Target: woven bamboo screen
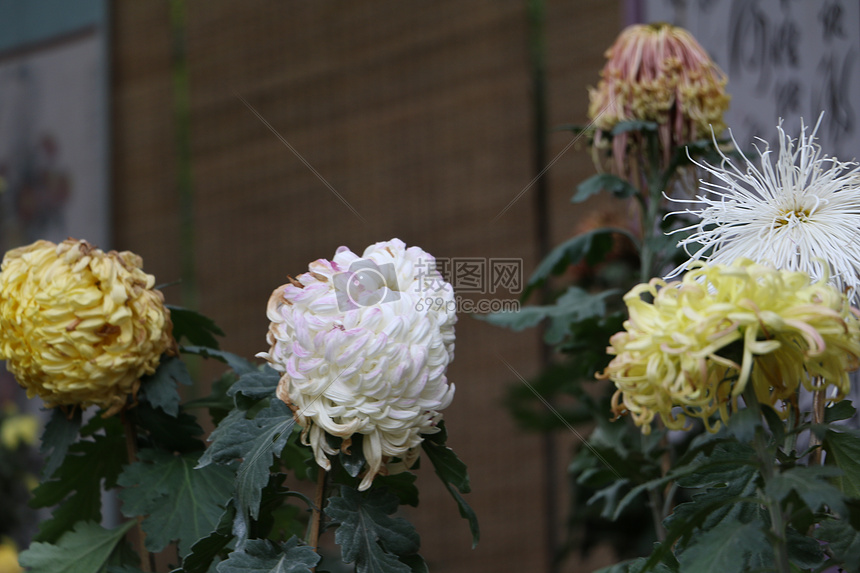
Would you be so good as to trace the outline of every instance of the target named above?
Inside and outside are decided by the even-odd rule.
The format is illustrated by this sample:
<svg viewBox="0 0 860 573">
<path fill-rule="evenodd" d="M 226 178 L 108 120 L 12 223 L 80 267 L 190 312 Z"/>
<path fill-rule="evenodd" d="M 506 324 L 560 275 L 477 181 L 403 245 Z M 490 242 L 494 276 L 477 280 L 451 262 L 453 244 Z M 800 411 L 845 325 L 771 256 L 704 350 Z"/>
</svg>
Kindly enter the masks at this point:
<svg viewBox="0 0 860 573">
<path fill-rule="evenodd" d="M 319 257 L 330 258 L 341 244 L 359 252 L 370 243 L 398 237 L 439 257 L 510 257 L 523 259 L 526 277 L 538 261 L 532 189 L 501 217 L 495 218 L 535 175 L 525 0 L 406 2 L 374 0 L 366 2 L 201 0 L 186 2 L 184 52 L 178 51 L 167 3 L 122 1 L 113 4 L 113 118 L 115 247 L 132 249 L 143 256 L 148 270 L 165 283 L 180 277 L 183 223 L 180 215 L 176 96 L 172 72 L 179 56 L 187 65 L 194 264 L 200 308 L 229 333 L 221 346 L 248 357 L 265 349 L 265 305 L 271 291 Z M 445 416 L 451 435 L 449 442 L 469 466 L 474 490 L 468 499 L 481 518 L 482 540 L 477 549 L 471 550 L 467 526 L 429 468 L 420 469 L 421 505 L 409 514 L 422 536 L 422 551 L 434 572 L 548 571 L 546 489 L 543 437 L 518 431 L 501 403 L 507 386 L 517 382 L 498 357 L 504 357 L 526 378 L 539 372 L 539 340 L 534 332 L 515 334 L 462 315 L 457 327 L 457 357 L 448 373 L 458 392 Z M 604 51 L 618 31 L 620 19 L 617 3 L 602 0 L 548 1 L 547 12 L 549 125 L 585 121 L 586 86 L 596 82 Z M 571 236 L 580 215 L 568 202 L 577 182 L 593 172 L 586 152 L 570 148 L 549 171 L 552 242 Z M 555 481 L 565 490 L 564 468 L 576 438 L 559 435 Z M 550 134 L 550 159 L 570 143 L 570 134 Z M 241 100 L 246 100 L 296 151 L 289 150 Z M 180 288 L 168 287 L 168 301 L 180 304 Z M 553 501 L 563 517 L 564 495 Z"/>
</svg>

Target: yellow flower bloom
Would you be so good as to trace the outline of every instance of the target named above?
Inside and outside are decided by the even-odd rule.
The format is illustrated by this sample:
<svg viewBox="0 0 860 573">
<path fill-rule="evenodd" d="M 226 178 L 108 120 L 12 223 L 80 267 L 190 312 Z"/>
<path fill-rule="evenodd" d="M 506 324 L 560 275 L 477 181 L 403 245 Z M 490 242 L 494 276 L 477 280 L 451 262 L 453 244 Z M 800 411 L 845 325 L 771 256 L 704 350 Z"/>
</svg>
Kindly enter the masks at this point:
<svg viewBox="0 0 860 573">
<path fill-rule="evenodd" d="M 153 290 L 154 277 L 143 272 L 141 258 L 130 252 L 104 252 L 83 241 L 69 239 L 57 245 L 43 240 L 8 252 L 0 268 L 0 357 L 30 396 L 39 395 L 49 408 L 60 405 L 98 406 L 108 408 L 108 415 L 119 411 L 126 403 L 128 394 L 136 395 L 142 376 L 155 371 L 162 353 L 174 349 L 169 311 L 165 308 L 161 291 Z"/>
<path fill-rule="evenodd" d="M 596 147 L 601 147 L 604 135 L 620 122 L 635 120 L 653 121 L 659 125 L 660 141 L 666 155 L 673 148 L 709 135 L 712 127 L 717 134 L 725 129 L 723 114 L 728 108 L 730 97 L 725 90 L 727 78 L 687 30 L 664 23 L 643 25 L 634 25 L 623 30 L 611 48 L 606 52 L 607 60 L 597 87 L 589 89 L 589 116 L 597 130 L 594 142 Z M 623 133 L 613 137 L 613 154 L 619 173 L 624 171 L 628 133 Z"/>
<path fill-rule="evenodd" d="M 717 412 L 727 422 L 730 406 L 737 407 L 736 399 L 751 382 L 759 401 L 781 410 L 785 401 L 792 401 L 800 384 L 811 390 L 814 383 L 835 386 L 838 400 L 849 390 L 848 372 L 860 366 L 860 322 L 857 311 L 839 291 L 824 280 L 812 284 L 807 273 L 774 269 L 742 258 L 731 265 L 708 265 L 696 262 L 680 282 L 668 283 L 658 278 L 635 287 L 624 297 L 630 316 L 623 331 L 612 336 L 608 352 L 616 356 L 599 377 L 612 379 L 618 389 L 613 399 L 613 410 L 617 416 L 629 413 L 646 434 L 656 414 L 672 429 L 684 429 L 687 415 L 701 418 L 713 432 L 708 419 Z M 642 300 L 645 293 L 653 302 Z"/>
<path fill-rule="evenodd" d="M 6 541 L 0 544 L 0 573 L 23 573 L 23 568 L 19 565 L 18 558 L 18 553 L 16 548 L 13 543 Z"/>
<path fill-rule="evenodd" d="M 7 450 L 16 450 L 20 444 L 33 445 L 36 441 L 39 425 L 39 423 L 35 416 L 21 414 L 8 417 L 0 423 L 0 441 Z"/>
</svg>

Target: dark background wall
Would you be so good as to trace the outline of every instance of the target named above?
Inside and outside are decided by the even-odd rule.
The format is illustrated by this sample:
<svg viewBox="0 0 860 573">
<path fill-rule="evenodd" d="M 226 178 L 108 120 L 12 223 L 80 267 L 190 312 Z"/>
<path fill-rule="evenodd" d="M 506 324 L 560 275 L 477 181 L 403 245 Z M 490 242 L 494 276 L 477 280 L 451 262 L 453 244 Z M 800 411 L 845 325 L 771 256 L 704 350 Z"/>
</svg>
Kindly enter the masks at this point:
<svg viewBox="0 0 860 573">
<path fill-rule="evenodd" d="M 439 257 L 522 257 L 527 277 L 539 258 L 533 187 L 501 217 L 496 216 L 527 186 L 536 173 L 530 54 L 526 0 L 403 2 L 379 0 L 357 3 L 290 1 L 239 1 L 136 2 L 128 0 L 112 4 L 112 184 L 115 248 L 137 251 L 161 283 L 184 278 L 186 283 L 166 289 L 169 302 L 195 304 L 228 332 L 222 347 L 248 357 L 265 349 L 265 304 L 272 290 L 317 258 L 330 258 L 342 244 L 358 252 L 373 242 L 398 237 Z M 502 356 L 527 378 L 540 370 L 540 343 L 535 333 L 510 333 L 462 315 L 457 327 L 457 355 L 448 376 L 458 387 L 454 403 L 445 413 L 452 446 L 469 466 L 474 490 L 468 499 L 481 519 L 482 541 L 472 551 L 466 524 L 430 470 L 420 469 L 421 505 L 409 513 L 422 535 L 422 551 L 434 571 L 548 571 L 549 502 L 564 516 L 564 471 L 575 436 L 557 436 L 548 465 L 545 438 L 517 430 L 501 403 L 507 387 L 517 382 L 498 357 Z M 585 122 L 587 86 L 596 84 L 604 53 L 622 25 L 618 3 L 604 0 L 553 0 L 546 2 L 547 125 Z M 547 172 L 550 238 L 553 245 L 571 235 L 581 213 L 568 202 L 576 184 L 594 171 L 583 146 L 572 146 Z M 361 216 L 357 216 L 242 102 L 244 98 Z M 549 133 L 549 160 L 572 140 L 568 132 Z M 607 557 L 598 552 L 588 564 L 569 563 L 567 571 L 589 570 Z"/>
</svg>

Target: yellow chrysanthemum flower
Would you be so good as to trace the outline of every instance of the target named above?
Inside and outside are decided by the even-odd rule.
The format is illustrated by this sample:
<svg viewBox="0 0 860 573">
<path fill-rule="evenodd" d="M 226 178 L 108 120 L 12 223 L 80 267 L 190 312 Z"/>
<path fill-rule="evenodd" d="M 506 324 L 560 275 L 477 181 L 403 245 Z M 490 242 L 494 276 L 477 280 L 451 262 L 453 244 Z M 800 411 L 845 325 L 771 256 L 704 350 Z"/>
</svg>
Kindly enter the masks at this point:
<svg viewBox="0 0 860 573">
<path fill-rule="evenodd" d="M 11 541 L 5 540 L 0 545 L 0 573 L 23 573 L 23 568 L 19 565 L 18 556 L 18 552 L 14 544 Z"/>
<path fill-rule="evenodd" d="M 83 241 L 69 239 L 57 245 L 43 240 L 8 252 L 0 268 L 0 357 L 30 396 L 39 395 L 49 408 L 60 405 L 96 406 L 108 408 L 108 415 L 117 412 L 126 404 L 128 394 L 135 395 L 143 375 L 154 373 L 162 353 L 175 348 L 169 312 L 164 306 L 161 292 L 153 289 L 155 277 L 142 272 L 142 258 L 130 252 L 104 252 Z"/>
<path fill-rule="evenodd" d="M 696 262 L 681 281 L 668 283 L 658 278 L 635 287 L 624 297 L 630 316 L 623 331 L 612 336 L 608 352 L 616 356 L 599 377 L 612 379 L 618 389 L 612 401 L 616 416 L 629 413 L 646 434 L 658 414 L 669 429 L 684 429 L 687 415 L 701 418 L 711 431 L 720 425 L 711 427 L 708 418 L 717 413 L 727 422 L 730 404 L 736 408 L 736 399 L 751 382 L 759 401 L 781 410 L 785 401 L 792 401 L 800 384 L 811 390 L 814 384 L 834 385 L 838 400 L 849 390 L 848 371 L 858 368 L 860 352 L 860 320 L 845 296 L 824 280 L 812 284 L 807 273 L 779 270 L 743 259 L 729 265 L 708 265 Z"/>
<path fill-rule="evenodd" d="M 0 441 L 7 450 L 16 450 L 19 445 L 33 445 L 36 441 L 39 428 L 39 421 L 35 416 L 23 414 L 16 414 L 8 417 L 0 422 Z"/>
</svg>

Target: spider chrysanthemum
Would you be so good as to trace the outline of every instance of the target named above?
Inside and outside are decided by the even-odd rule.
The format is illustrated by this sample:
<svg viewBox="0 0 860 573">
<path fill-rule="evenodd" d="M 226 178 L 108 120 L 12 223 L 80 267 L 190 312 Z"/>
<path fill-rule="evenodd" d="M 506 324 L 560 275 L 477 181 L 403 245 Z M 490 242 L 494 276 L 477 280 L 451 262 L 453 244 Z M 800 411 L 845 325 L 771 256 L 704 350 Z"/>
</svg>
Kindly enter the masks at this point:
<svg viewBox="0 0 860 573">
<path fill-rule="evenodd" d="M 843 162 L 825 155 L 814 139 L 821 119 L 808 136 L 802 122 L 800 137 L 795 141 L 779 126 L 779 150 L 775 162 L 773 151 L 766 142 L 763 150 L 757 149 L 761 159 L 761 169 L 745 157 L 740 168 L 731 157 L 722 154 L 721 165 L 713 166 L 703 162 L 698 165 L 712 175 L 713 181 L 701 180 L 701 190 L 705 192 L 694 200 L 677 200 L 692 205 L 682 212 L 697 216 L 701 221 L 678 231 L 692 231 L 691 235 L 678 243 L 691 255 L 690 261 L 699 260 L 727 264 L 741 258 L 772 264 L 777 268 L 808 273 L 815 281 L 829 275 L 831 283 L 844 292 L 856 303 L 860 281 L 860 166 L 855 162 Z M 685 263 L 669 275 L 674 277 L 687 267 Z"/>
</svg>

